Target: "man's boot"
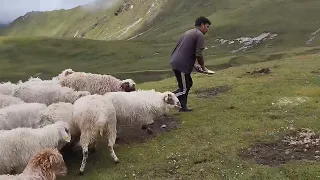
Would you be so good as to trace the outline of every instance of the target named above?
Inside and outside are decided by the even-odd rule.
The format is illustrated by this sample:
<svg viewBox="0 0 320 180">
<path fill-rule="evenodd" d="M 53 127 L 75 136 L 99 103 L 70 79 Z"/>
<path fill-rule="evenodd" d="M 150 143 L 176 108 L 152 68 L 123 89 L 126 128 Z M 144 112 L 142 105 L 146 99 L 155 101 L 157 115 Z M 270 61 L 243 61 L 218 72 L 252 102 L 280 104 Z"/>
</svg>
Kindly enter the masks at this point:
<svg viewBox="0 0 320 180">
<path fill-rule="evenodd" d="M 187 99 L 186 95 L 184 95 L 179 97 L 182 97 L 180 98 L 179 98 L 182 108 L 178 111 L 182 112 L 188 112 L 192 111 L 192 109 L 187 107 Z"/>
</svg>

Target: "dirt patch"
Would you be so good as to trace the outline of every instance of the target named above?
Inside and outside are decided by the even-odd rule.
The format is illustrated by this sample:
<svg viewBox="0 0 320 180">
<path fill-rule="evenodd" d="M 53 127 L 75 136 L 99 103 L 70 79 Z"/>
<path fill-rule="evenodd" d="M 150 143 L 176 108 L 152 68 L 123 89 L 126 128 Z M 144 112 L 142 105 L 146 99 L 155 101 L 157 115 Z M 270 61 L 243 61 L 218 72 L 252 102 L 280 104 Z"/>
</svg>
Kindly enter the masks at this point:
<svg viewBox="0 0 320 180">
<path fill-rule="evenodd" d="M 271 70 L 268 68 L 262 68 L 264 69 L 257 70 L 251 71 L 253 72 L 248 71 L 245 73 L 250 74 L 262 74 L 260 75 L 269 74 L 271 73 Z"/>
<path fill-rule="evenodd" d="M 313 71 L 310 72 L 313 74 L 315 74 L 320 75 L 320 69 Z"/>
<path fill-rule="evenodd" d="M 162 116 L 158 118 L 157 118 L 153 124 L 149 126 L 153 133 L 148 133 L 146 129 L 142 129 L 141 126 L 132 127 L 126 126 L 121 126 L 118 127 L 118 131 L 116 143 L 120 144 L 141 143 L 162 133 L 169 132 L 169 131 L 177 129 L 179 125 L 179 122 L 177 118 L 173 116 Z"/>
<path fill-rule="evenodd" d="M 219 94 L 221 93 L 225 93 L 230 91 L 231 89 L 231 87 L 226 85 L 222 86 L 221 86 L 209 88 L 204 88 L 195 90 L 195 92 L 197 95 L 197 97 L 202 98 L 207 98 L 214 97 Z"/>
<path fill-rule="evenodd" d="M 275 142 L 271 143 L 259 143 L 254 146 L 240 153 L 240 156 L 251 159 L 253 158 L 256 162 L 260 164 L 272 166 L 276 166 L 287 163 L 287 162 L 295 160 L 320 160 L 320 136 L 309 129 L 302 128 L 296 131 L 292 131 L 285 136 L 281 139 Z"/>
</svg>

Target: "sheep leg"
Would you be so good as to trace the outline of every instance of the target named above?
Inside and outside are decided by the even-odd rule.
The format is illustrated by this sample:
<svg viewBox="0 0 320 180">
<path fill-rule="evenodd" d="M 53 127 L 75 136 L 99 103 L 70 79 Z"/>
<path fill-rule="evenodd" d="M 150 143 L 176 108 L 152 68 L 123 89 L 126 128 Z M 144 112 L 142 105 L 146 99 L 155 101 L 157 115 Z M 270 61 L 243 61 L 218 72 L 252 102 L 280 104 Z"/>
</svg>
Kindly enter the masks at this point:
<svg viewBox="0 0 320 180">
<path fill-rule="evenodd" d="M 111 155 L 114 160 L 115 163 L 119 163 L 120 162 L 116 154 L 115 153 L 113 146 L 114 146 L 116 139 L 117 130 L 116 129 L 116 119 L 114 118 L 110 118 L 113 120 L 108 123 L 108 145 Z"/>
<path fill-rule="evenodd" d="M 83 174 L 86 164 L 88 156 L 88 152 L 89 140 L 88 138 L 89 136 L 83 133 L 84 134 L 81 134 L 80 140 L 80 144 L 82 148 L 82 150 L 83 156 L 81 166 L 79 172 L 80 175 L 84 175 Z"/>
</svg>

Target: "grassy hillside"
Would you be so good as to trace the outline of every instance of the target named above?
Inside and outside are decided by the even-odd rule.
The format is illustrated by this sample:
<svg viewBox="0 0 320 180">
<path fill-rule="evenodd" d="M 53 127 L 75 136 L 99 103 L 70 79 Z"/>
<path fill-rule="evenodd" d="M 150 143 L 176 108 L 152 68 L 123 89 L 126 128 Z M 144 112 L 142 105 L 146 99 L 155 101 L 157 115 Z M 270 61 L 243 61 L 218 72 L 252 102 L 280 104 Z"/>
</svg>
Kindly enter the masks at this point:
<svg viewBox="0 0 320 180">
<path fill-rule="evenodd" d="M 32 76 L 37 74 L 46 79 L 50 78 L 65 69 L 71 68 L 77 71 L 81 71 L 110 74 L 120 78 L 134 78 L 137 82 L 141 82 L 159 80 L 173 75 L 169 65 L 171 52 L 176 42 L 140 41 L 136 40 L 128 41 L 105 41 L 78 39 L 56 39 L 35 37 L 31 38 L 16 38 L 0 37 L 0 80 L 17 82 L 19 80 L 25 80 Z M 268 48 L 258 49 L 259 53 L 253 50 L 246 52 L 240 52 L 232 54 L 226 53 L 224 49 L 215 49 L 214 51 L 206 50 L 206 63 L 209 68 L 215 70 L 223 69 L 244 64 L 249 64 L 267 61 L 272 61 L 287 57 L 294 56 L 298 54 L 307 54 L 320 52 L 320 48 L 315 46 L 313 47 L 285 48 Z"/>
<path fill-rule="evenodd" d="M 67 37 L 80 37 L 104 40 L 126 39 L 141 34 L 135 38 L 149 40 L 153 39 L 160 40 L 166 40 L 177 39 L 184 30 L 192 27 L 196 16 L 204 15 L 209 17 L 213 24 L 212 29 L 207 36 L 210 44 L 214 45 L 216 38 L 230 39 L 235 39 L 241 37 L 255 37 L 264 32 L 268 32 L 277 34 L 276 41 L 273 45 L 282 44 L 289 46 L 302 45 L 310 38 L 310 34 L 320 28 L 320 23 L 317 18 L 320 16 L 320 1 L 316 0 L 308 0 L 304 1 L 294 0 L 276 0 L 272 1 L 262 0 L 174 0 L 170 1 L 164 0 L 147 0 L 143 1 L 137 0 L 120 0 L 110 6 L 96 5 L 101 8 L 92 9 L 86 6 L 82 7 L 78 7 L 70 10 L 60 10 L 48 12 L 37 12 L 29 13 L 24 16 L 17 19 L 7 28 L 3 32 L 4 35 L 16 36 L 44 36 Z"/>
</svg>

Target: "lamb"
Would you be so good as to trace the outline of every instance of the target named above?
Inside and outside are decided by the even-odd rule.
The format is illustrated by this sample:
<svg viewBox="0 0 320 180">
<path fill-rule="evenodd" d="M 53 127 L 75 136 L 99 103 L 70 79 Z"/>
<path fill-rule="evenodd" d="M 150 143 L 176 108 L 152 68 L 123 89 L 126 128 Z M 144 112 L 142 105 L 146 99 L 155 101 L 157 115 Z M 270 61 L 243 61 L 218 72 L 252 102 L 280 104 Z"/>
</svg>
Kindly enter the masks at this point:
<svg viewBox="0 0 320 180">
<path fill-rule="evenodd" d="M 0 149 L 0 174 L 22 173 L 31 158 L 40 151 L 45 148 L 56 148 L 60 150 L 68 143 L 70 142 L 71 137 L 68 123 L 61 121 L 46 126 L 42 128 L 35 129 L 31 128 L 18 128 L 10 130 L 0 130 L 0 140 L 1 144 Z"/>
<path fill-rule="evenodd" d="M 39 114 L 41 111 L 46 109 L 48 107 L 44 104 L 38 103 L 23 103 L 21 104 L 16 104 L 5 107 L 1 109 L 0 110 L 0 130 L 9 130 L 14 129 L 20 127 L 29 127 L 36 128 L 40 121 L 40 114 Z"/>
<path fill-rule="evenodd" d="M 121 91 L 128 92 L 135 91 L 136 89 L 136 83 L 131 79 L 129 79 L 121 80 L 113 76 L 109 75 L 96 74 L 81 72 L 75 72 L 70 69 L 66 69 L 59 75 L 60 85 L 72 88 L 77 91 L 89 91 L 91 95 L 92 94 L 98 94 L 102 95 L 108 92 L 116 92 Z"/>
<path fill-rule="evenodd" d="M 44 148 L 29 160 L 29 162 L 24 170 L 21 174 L 15 175 L 0 175 L 0 180 L 41 180 L 39 179 L 48 180 L 56 180 L 56 176 L 65 176 L 67 173 L 67 168 L 65 163 L 63 157 L 58 150 L 59 149 L 48 148 Z"/>
<path fill-rule="evenodd" d="M 12 96 L 17 97 L 18 97 L 25 102 L 30 103 L 36 103 L 34 102 L 46 104 L 47 106 L 54 103 L 61 102 L 66 102 L 73 103 L 79 98 L 91 94 L 87 91 L 75 91 L 72 89 L 67 87 L 63 87 L 59 84 L 55 85 L 45 85 L 34 84 L 30 85 L 25 85 L 21 86 L 15 90 L 12 94 Z"/>
<path fill-rule="evenodd" d="M 0 94 L 0 109 L 14 104 L 22 104 L 26 102 L 23 101 L 19 98 L 8 95 Z"/>
<path fill-rule="evenodd" d="M 179 100 L 172 92 L 164 92 L 164 93 L 153 91 L 137 91 L 128 93 L 124 92 L 111 92 L 104 95 L 98 95 L 96 94 L 83 97 L 77 100 L 74 104 L 72 123 L 77 130 L 76 134 L 80 134 L 80 141 L 79 145 L 82 147 L 83 157 L 79 173 L 83 174 L 88 156 L 88 146 L 92 143 L 94 143 L 98 135 L 103 136 L 104 129 L 107 129 L 108 139 L 108 146 L 115 163 L 120 162 L 114 151 L 113 147 L 115 143 L 117 130 L 116 127 L 117 123 L 124 124 L 152 124 L 154 118 L 167 112 L 167 108 L 174 107 L 181 107 Z"/>
<path fill-rule="evenodd" d="M 79 172 L 80 176 L 83 174 L 88 156 L 88 146 L 96 140 L 100 134 L 102 138 L 106 133 L 108 136 L 108 144 L 111 155 L 114 160 L 118 164 L 119 160 L 114 151 L 113 147 L 115 143 L 116 137 L 116 119 L 115 112 L 114 108 L 112 104 L 105 101 L 102 96 L 96 94 L 83 97 L 79 99 L 74 103 L 72 123 L 76 131 L 72 134 L 72 138 L 80 134 L 80 139 L 79 143 L 82 148 L 83 156 L 81 166 Z"/>
</svg>

